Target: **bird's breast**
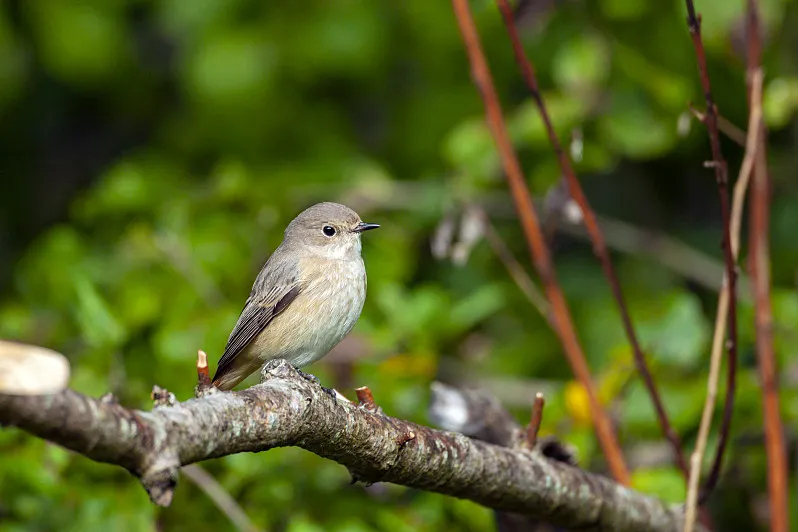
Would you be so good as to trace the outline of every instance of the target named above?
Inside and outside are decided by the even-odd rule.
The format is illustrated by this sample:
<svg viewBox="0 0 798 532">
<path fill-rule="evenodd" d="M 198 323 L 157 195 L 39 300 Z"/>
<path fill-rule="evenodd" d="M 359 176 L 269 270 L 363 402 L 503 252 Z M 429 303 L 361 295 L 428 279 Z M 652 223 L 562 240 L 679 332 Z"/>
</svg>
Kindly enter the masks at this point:
<svg viewBox="0 0 798 532">
<path fill-rule="evenodd" d="M 304 366 L 324 356 L 351 331 L 360 316 L 366 296 L 366 274 L 362 260 L 328 260 L 312 259 L 300 265 L 301 277 L 301 290 L 296 299 L 265 329 L 258 342 L 262 347 L 261 358 L 285 358 L 297 366 Z"/>
</svg>

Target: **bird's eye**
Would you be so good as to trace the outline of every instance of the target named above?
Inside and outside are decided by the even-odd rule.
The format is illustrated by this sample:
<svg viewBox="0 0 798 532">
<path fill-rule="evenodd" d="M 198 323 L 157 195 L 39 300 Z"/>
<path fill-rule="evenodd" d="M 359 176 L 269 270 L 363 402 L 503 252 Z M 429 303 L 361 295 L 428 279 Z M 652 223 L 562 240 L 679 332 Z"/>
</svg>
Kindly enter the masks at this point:
<svg viewBox="0 0 798 532">
<path fill-rule="evenodd" d="M 333 237 L 336 233 L 336 229 L 329 225 L 325 225 L 322 230 L 324 234 L 328 237 Z"/>
</svg>

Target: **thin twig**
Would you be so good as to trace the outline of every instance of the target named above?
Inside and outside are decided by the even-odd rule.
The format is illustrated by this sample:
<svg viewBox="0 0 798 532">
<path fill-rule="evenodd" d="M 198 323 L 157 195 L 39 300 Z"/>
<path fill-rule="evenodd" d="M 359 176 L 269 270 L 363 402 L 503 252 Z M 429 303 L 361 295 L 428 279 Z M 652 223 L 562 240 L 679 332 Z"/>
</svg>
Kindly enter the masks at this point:
<svg viewBox="0 0 798 532">
<path fill-rule="evenodd" d="M 224 515 L 228 518 L 239 531 L 244 532 L 255 532 L 259 529 L 254 525 L 240 506 L 236 501 L 214 477 L 197 464 L 192 464 L 182 468 L 181 472 L 204 492 Z"/>
<path fill-rule="evenodd" d="M 718 125 L 719 130 L 731 140 L 742 147 L 746 147 L 747 133 L 738 127 L 730 121 L 721 115 L 717 115 Z M 705 125 L 707 125 L 707 114 L 693 106 L 692 104 L 689 104 L 689 108 L 692 114 L 701 122 Z"/>
<path fill-rule="evenodd" d="M 207 362 L 207 355 L 203 350 L 198 350 L 198 354 L 196 367 L 197 371 L 198 383 L 195 392 L 195 397 L 200 397 L 206 394 L 212 386 L 208 363 Z"/>
<path fill-rule="evenodd" d="M 358 400 L 358 404 L 368 410 L 375 410 L 378 408 L 374 400 L 373 395 L 371 391 L 368 386 L 363 386 L 355 389 Z"/>
<path fill-rule="evenodd" d="M 543 411 L 545 404 L 545 400 L 542 393 L 537 393 L 533 404 L 530 422 L 527 428 L 525 442 L 526 447 L 530 449 L 534 448 L 537 443 L 539 430 L 542 422 Z"/>
<path fill-rule="evenodd" d="M 768 171 L 764 123 L 761 119 L 754 127 L 760 130 L 755 159 L 750 211 L 749 260 L 755 303 L 756 348 L 763 398 L 763 408 L 766 452 L 768 464 L 768 486 L 771 522 L 771 532 L 787 532 L 789 528 L 789 517 L 787 463 L 783 425 L 779 409 L 779 402 L 776 361 L 773 345 L 773 325 L 770 286 L 769 220 L 770 216 L 770 180 Z M 750 107 L 761 106 L 761 94 L 755 96 L 753 88 L 754 79 L 761 66 L 762 47 L 758 0 L 747 0 L 747 67 Z"/>
<path fill-rule="evenodd" d="M 723 415 L 715 458 L 703 490 L 702 500 L 710 494 L 717 483 L 729 434 L 733 412 L 736 380 L 737 348 L 736 287 L 737 275 L 730 237 L 730 208 L 727 167 L 721 151 L 717 109 L 713 100 L 706 62 L 706 58 L 701 36 L 700 20 L 696 14 L 693 0 L 686 0 L 688 28 L 694 45 L 699 73 L 707 107 L 706 120 L 713 159 L 713 166 L 718 186 L 721 208 L 723 231 L 722 245 L 728 283 L 727 287 L 729 303 L 728 318 L 728 337 L 727 348 L 728 354 L 726 395 Z"/>
<path fill-rule="evenodd" d="M 698 499 L 698 491 L 702 463 L 711 425 L 712 415 L 715 405 L 721 368 L 722 355 L 728 315 L 729 295 L 727 288 L 728 279 L 724 274 L 723 285 L 719 294 L 711 354 L 709 374 L 707 384 L 707 394 L 702 413 L 695 449 L 691 456 L 691 465 L 686 504 L 684 532 L 690 532 L 694 530 Z M 752 86 L 752 102 L 758 102 L 752 106 L 749 117 L 745 154 L 738 178 L 734 186 L 730 231 L 732 252 L 736 263 L 739 251 L 740 229 L 745 197 L 751 175 L 758 142 L 758 124 L 761 119 L 761 106 L 757 104 L 761 100 L 762 74 L 760 70 L 755 76 Z"/>
<path fill-rule="evenodd" d="M 516 60 L 536 104 L 559 163 L 561 170 L 567 181 L 569 193 L 581 209 L 585 226 L 592 241 L 594 254 L 598 257 L 620 312 L 625 332 L 633 351 L 636 366 L 643 379 L 646 388 L 654 406 L 662 431 L 672 446 L 675 461 L 687 479 L 688 471 L 679 436 L 671 426 L 661 398 L 634 329 L 617 275 L 615 271 L 600 227 L 578 180 L 567 155 L 560 144 L 538 86 L 533 63 L 527 56 L 521 43 L 508 0 L 497 0 L 506 27 L 509 34 Z"/>
<path fill-rule="evenodd" d="M 532 305 L 551 324 L 549 304 L 534 282 L 515 257 L 501 237 L 485 211 L 479 205 L 474 207 L 483 219 L 484 233 L 488 244 L 507 270 L 513 280 Z"/>
<path fill-rule="evenodd" d="M 209 386 L 211 382 L 207 360 L 207 355 L 203 350 L 198 350 L 197 370 L 198 376 L 198 384 L 203 385 Z"/>
<path fill-rule="evenodd" d="M 564 296 L 558 283 L 551 259 L 529 191 L 506 129 L 499 101 L 472 16 L 468 0 L 452 0 L 453 7 L 464 42 L 471 67 L 472 76 L 484 103 L 487 123 L 497 146 L 515 206 L 520 218 L 532 259 L 544 285 L 552 310 L 552 318 L 568 361 L 576 377 L 586 390 L 597 435 L 612 474 L 620 483 L 629 485 L 629 474 L 611 422 L 600 402 Z"/>
</svg>

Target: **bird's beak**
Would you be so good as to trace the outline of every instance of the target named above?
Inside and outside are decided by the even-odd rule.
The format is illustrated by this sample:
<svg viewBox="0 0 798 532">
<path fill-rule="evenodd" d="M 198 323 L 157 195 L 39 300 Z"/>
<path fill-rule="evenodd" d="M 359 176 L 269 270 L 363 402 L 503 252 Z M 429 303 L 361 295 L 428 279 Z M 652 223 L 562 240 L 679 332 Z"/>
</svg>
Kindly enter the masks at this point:
<svg viewBox="0 0 798 532">
<path fill-rule="evenodd" d="M 370 230 L 375 229 L 381 226 L 378 224 L 369 223 L 363 222 L 359 222 L 355 227 L 352 232 L 361 233 Z"/>
</svg>

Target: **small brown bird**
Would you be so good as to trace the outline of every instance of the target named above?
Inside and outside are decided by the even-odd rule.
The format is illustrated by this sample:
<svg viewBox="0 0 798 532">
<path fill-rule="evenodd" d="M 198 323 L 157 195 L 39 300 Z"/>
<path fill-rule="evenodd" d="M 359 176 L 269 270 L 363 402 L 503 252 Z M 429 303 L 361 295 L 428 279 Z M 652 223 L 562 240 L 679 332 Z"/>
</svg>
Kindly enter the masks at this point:
<svg viewBox="0 0 798 532">
<path fill-rule="evenodd" d="M 220 390 L 229 390 L 270 360 L 280 358 L 285 359 L 297 368 L 321 359 L 351 331 L 360 316 L 365 299 L 367 282 L 365 267 L 361 255 L 361 233 L 380 226 L 362 221 L 356 212 L 341 204 L 325 202 L 311 206 L 296 217 L 286 228 L 283 241 L 265 263 L 255 281 L 250 295 L 229 339 L 223 355 L 219 361 L 213 383 Z"/>
</svg>

